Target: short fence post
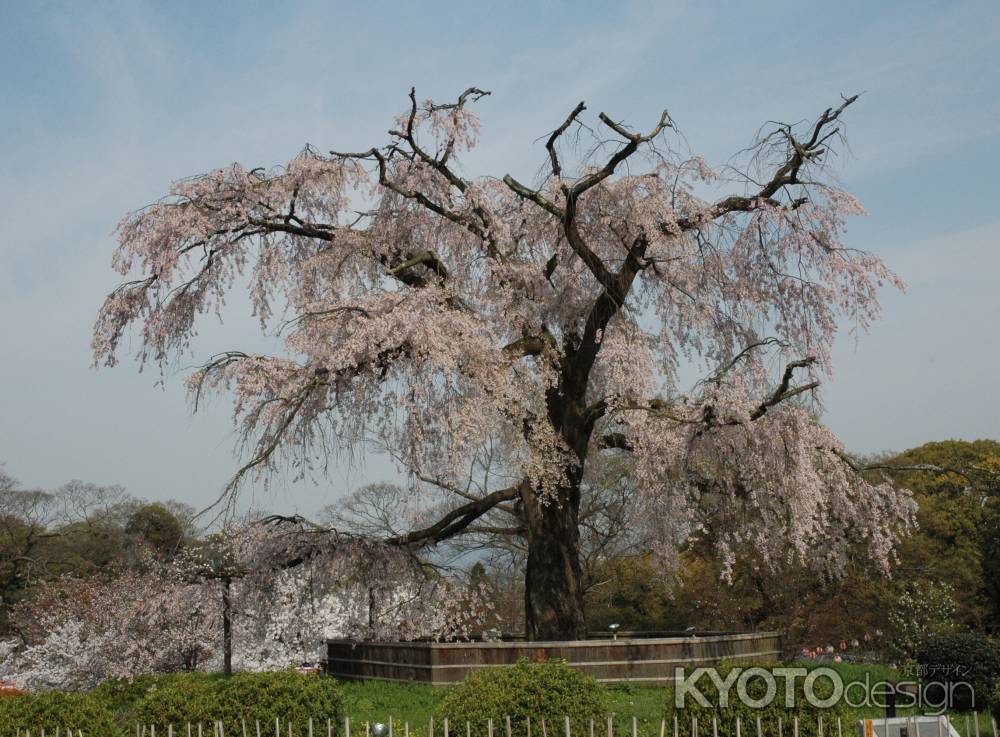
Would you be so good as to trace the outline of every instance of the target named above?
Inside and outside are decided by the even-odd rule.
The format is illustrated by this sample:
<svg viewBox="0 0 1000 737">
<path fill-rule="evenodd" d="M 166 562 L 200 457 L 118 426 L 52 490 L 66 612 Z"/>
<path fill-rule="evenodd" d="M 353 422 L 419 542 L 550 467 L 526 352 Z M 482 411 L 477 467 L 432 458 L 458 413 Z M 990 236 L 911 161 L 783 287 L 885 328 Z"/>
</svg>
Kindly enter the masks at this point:
<svg viewBox="0 0 1000 737">
<path fill-rule="evenodd" d="M 637 718 L 633 714 L 632 721 L 632 737 L 637 737 Z M 567 732 L 567 737 L 569 737 L 569 735 Z M 568 716 L 567 719 L 568 721 Z"/>
<path fill-rule="evenodd" d="M 313 737 L 313 718 L 310 716 L 307 723 L 308 727 L 308 737 Z M 245 730 L 245 725 L 244 723 L 243 733 L 243 737 L 246 737 Z M 390 729 L 390 737 L 391 737 L 391 727 Z"/>
<path fill-rule="evenodd" d="M 512 725 L 510 716 L 506 714 L 505 719 L 506 733 L 506 737 L 512 737 Z"/>
<path fill-rule="evenodd" d="M 697 724 L 697 716 L 693 715 L 692 718 L 691 733 L 691 737 L 698 737 Z M 633 737 L 637 736 L 633 734 Z"/>
<path fill-rule="evenodd" d="M 565 737 L 571 737 L 570 719 L 567 714 L 565 717 Z"/>
<path fill-rule="evenodd" d="M 965 717 L 965 733 L 966 737 L 971 737 L 970 720 L 968 714 Z"/>
<path fill-rule="evenodd" d="M 350 737 L 350 719 L 349 717 L 345 717 L 345 737 Z"/>
<path fill-rule="evenodd" d="M 444 737 L 449 737 L 449 732 L 448 719 L 446 716 L 443 721 L 443 729 Z"/>
<path fill-rule="evenodd" d="M 757 737 L 763 737 L 762 732 L 762 725 L 760 716 L 756 716 L 756 729 Z"/>
<path fill-rule="evenodd" d="M 737 716 L 735 726 L 735 737 L 741 737 L 741 722 L 740 717 Z"/>
<path fill-rule="evenodd" d="M 713 737 L 718 737 L 718 723 L 716 714 L 713 713 L 712 720 L 712 731 Z"/>
<path fill-rule="evenodd" d="M 980 737 L 979 713 L 977 711 L 975 714 L 975 718 L 974 722 L 975 726 L 975 736 Z"/>
</svg>

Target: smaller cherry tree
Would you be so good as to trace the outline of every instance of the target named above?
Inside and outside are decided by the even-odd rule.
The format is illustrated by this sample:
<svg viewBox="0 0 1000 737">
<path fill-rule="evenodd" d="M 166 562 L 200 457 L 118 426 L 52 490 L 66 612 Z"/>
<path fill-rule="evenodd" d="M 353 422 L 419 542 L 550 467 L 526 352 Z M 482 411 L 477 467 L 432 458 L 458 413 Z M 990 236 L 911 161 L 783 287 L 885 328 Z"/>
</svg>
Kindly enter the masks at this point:
<svg viewBox="0 0 1000 737">
<path fill-rule="evenodd" d="M 174 575 L 173 571 L 148 559 L 139 568 L 83 579 L 63 578 L 44 587 L 35 597 L 15 607 L 14 617 L 21 625 L 23 643 L 17 648 L 8 647 L 0 672 L 19 686 L 33 690 L 51 688 L 78 690 L 90 688 L 107 678 L 202 668 L 218 650 L 218 597 L 207 596 L 204 585 L 190 583 Z"/>
</svg>

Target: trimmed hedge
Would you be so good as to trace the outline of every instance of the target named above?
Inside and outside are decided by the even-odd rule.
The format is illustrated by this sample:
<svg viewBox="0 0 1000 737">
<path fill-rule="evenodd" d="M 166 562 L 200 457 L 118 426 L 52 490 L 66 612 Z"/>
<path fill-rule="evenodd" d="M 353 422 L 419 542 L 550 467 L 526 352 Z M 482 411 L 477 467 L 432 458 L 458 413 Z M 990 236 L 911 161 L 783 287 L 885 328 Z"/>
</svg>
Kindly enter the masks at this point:
<svg viewBox="0 0 1000 737">
<path fill-rule="evenodd" d="M 129 718 L 132 723 L 154 724 L 163 729 L 169 724 L 179 725 L 188 723 L 222 721 L 227 734 L 242 734 L 242 719 L 252 731 L 255 721 L 272 725 L 276 717 L 281 719 L 282 727 L 290 721 L 295 732 L 304 734 L 310 717 L 318 724 L 328 719 L 339 724 L 342 712 L 342 695 L 336 681 L 326 677 L 300 674 L 293 670 L 273 673 L 243 673 L 224 679 L 206 674 L 187 674 L 182 678 L 166 678 L 158 680 L 135 705 Z"/>
<path fill-rule="evenodd" d="M 672 686 L 666 687 L 665 718 L 670 722 L 676 717 L 683 733 L 690 730 L 693 718 L 697 718 L 701 734 L 712 734 L 712 718 L 716 718 L 719 737 L 735 737 L 737 717 L 741 721 L 743 735 L 755 733 L 757 718 L 761 720 L 763 734 L 778 734 L 778 720 L 782 720 L 784 733 L 789 734 L 793 720 L 797 717 L 800 723 L 816 725 L 820 715 L 826 724 L 832 724 L 839 716 L 847 724 L 851 709 L 842 698 L 829 707 L 817 707 L 806 701 L 805 676 L 794 677 L 793 704 L 792 708 L 786 707 L 786 678 L 774 676 L 776 689 L 769 703 L 762 705 L 744 703 L 738 693 L 738 684 L 743 681 L 748 701 L 761 702 L 768 697 L 768 683 L 758 675 L 743 676 L 747 670 L 759 668 L 769 672 L 781 667 L 798 668 L 814 671 L 818 668 L 807 668 L 799 664 L 789 665 L 770 663 L 760 666 L 747 663 L 721 663 L 716 670 L 723 684 L 733 677 L 726 706 L 721 705 L 720 690 L 706 672 L 693 683 L 708 703 L 707 707 L 700 704 L 690 692 L 683 696 L 683 707 L 677 708 L 676 701 L 677 690 Z M 834 683 L 825 673 L 813 677 L 810 691 L 821 701 L 834 696 Z M 739 675 L 732 675 L 733 668 L 743 668 Z"/>
<path fill-rule="evenodd" d="M 951 692 L 953 700 L 948 708 L 959 711 L 967 711 L 973 708 L 973 690 L 975 695 L 975 708 L 980 711 L 992 701 L 1000 676 L 1000 644 L 995 640 L 977 632 L 942 634 L 930 638 L 920 645 L 916 654 L 917 660 L 924 672 L 923 678 L 924 682 L 945 684 Z M 939 703 L 944 695 L 940 686 L 928 687 L 927 696 L 929 703 Z M 965 686 L 959 684 L 970 684 L 972 691 Z"/>
<path fill-rule="evenodd" d="M 533 735 L 541 735 L 540 720 L 546 719 L 549 734 L 562 734 L 565 717 L 569 715 L 573 734 L 586 734 L 590 718 L 599 723 L 606 717 L 609 707 L 608 694 L 596 680 L 573 669 L 561 660 L 534 662 L 522 658 L 515 666 L 490 668 L 474 672 L 448 694 L 435 710 L 435 722 L 442 723 L 447 717 L 453 734 L 464 734 L 466 721 L 470 723 L 473 734 L 487 734 L 487 720 L 492 718 L 495 734 L 504 734 L 506 717 L 511 716 L 513 737 L 527 737 L 527 717 L 531 718 Z"/>
<path fill-rule="evenodd" d="M 38 694 L 0 698 L 0 737 L 13 737 L 30 729 L 33 734 L 40 734 L 40 729 L 45 729 L 46 733 L 55 734 L 57 727 L 62 734 L 71 729 L 75 732 L 81 730 L 87 735 L 114 735 L 118 733 L 115 716 L 107 704 L 98 697 L 89 693 L 83 694 L 52 691 Z"/>
</svg>

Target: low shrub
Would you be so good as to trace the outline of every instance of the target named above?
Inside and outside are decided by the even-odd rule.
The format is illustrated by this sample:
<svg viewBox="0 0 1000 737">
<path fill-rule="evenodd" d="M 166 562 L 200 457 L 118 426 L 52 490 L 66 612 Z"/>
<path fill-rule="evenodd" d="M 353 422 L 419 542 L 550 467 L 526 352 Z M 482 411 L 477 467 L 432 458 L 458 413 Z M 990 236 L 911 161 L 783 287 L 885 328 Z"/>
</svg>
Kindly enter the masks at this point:
<svg viewBox="0 0 1000 737">
<path fill-rule="evenodd" d="M 273 723 L 276 716 L 284 726 L 290 721 L 294 732 L 305 733 L 309 718 L 320 724 L 328 719 L 339 724 L 342 712 L 342 695 L 335 680 L 321 676 L 300 674 L 294 671 L 268 673 L 243 673 L 225 679 L 210 675 L 193 673 L 157 678 L 129 714 L 130 722 L 157 726 L 162 729 L 171 724 L 223 722 L 226 734 L 242 734 L 242 721 L 248 725 L 248 731 L 254 730 L 255 721 L 260 721 L 262 726 Z"/>
<path fill-rule="evenodd" d="M 786 705 L 787 683 L 784 677 L 775 676 L 775 691 L 769 695 L 769 684 L 756 671 L 757 665 L 743 663 L 722 663 L 715 669 L 723 684 L 732 682 L 724 705 L 722 691 L 707 672 L 694 681 L 694 686 L 709 705 L 702 705 L 691 692 L 682 695 L 682 707 L 676 705 L 677 688 L 671 686 L 666 688 L 664 715 L 669 723 L 676 717 L 682 732 L 690 731 L 693 719 L 697 719 L 702 734 L 713 734 L 712 721 L 714 716 L 719 737 L 735 737 L 737 718 L 741 722 L 743 735 L 756 733 L 756 720 L 760 718 L 763 734 L 779 734 L 778 726 L 779 718 L 784 725 L 782 733 L 789 734 L 793 721 L 797 718 L 800 723 L 815 725 L 820 716 L 826 724 L 833 724 L 839 717 L 847 723 L 851 709 L 842 698 L 827 707 L 812 705 L 806 698 L 806 681 L 810 678 L 810 691 L 821 702 L 833 696 L 835 687 L 831 678 L 824 674 L 794 677 L 791 708 Z M 784 666 L 777 663 L 770 663 L 758 667 L 770 672 L 777 668 L 791 667 L 804 668 L 799 664 Z M 740 699 L 738 685 L 743 682 L 747 700 Z M 733 672 L 734 668 L 741 668 L 738 674 Z"/>
<path fill-rule="evenodd" d="M 929 703 L 938 703 L 944 700 L 943 688 L 947 688 L 951 694 L 949 708 L 957 711 L 982 710 L 992 699 L 1000 677 L 1000 643 L 978 632 L 966 632 L 940 635 L 929 638 L 920 645 L 916 654 L 925 683 L 929 684 L 926 694 Z"/>
<path fill-rule="evenodd" d="M 29 730 L 34 734 L 40 734 L 42 729 L 52 735 L 58 730 L 63 733 L 69 730 L 82 731 L 88 735 L 118 735 L 114 714 L 102 700 L 93 694 L 70 693 L 53 691 L 38 694 L 7 697 L 0 700 L 0 737 L 15 737 Z"/>
<path fill-rule="evenodd" d="M 540 720 L 547 720 L 549 734 L 561 734 L 565 717 L 569 716 L 573 734 L 586 734 L 590 718 L 599 723 L 608 714 L 608 694 L 596 680 L 575 670 L 560 660 L 533 662 L 523 659 L 513 666 L 491 668 L 474 672 L 444 698 L 435 711 L 435 720 L 440 723 L 447 717 L 453 734 L 465 734 L 465 722 L 470 722 L 473 734 L 487 734 L 487 720 L 492 719 L 496 734 L 504 734 L 506 716 L 511 717 L 513 737 L 527 737 L 527 718 L 533 722 L 533 734 L 541 736 Z"/>
</svg>

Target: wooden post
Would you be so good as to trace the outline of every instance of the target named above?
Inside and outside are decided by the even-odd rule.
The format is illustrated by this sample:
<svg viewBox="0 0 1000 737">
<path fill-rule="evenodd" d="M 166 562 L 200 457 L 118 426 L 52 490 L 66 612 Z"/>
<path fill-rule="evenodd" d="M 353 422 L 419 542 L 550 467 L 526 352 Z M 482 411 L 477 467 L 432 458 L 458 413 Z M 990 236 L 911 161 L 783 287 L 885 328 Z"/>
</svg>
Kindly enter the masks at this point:
<svg viewBox="0 0 1000 737">
<path fill-rule="evenodd" d="M 444 737 L 449 737 L 449 734 L 448 719 L 446 716 L 443 721 L 443 727 Z"/>
<path fill-rule="evenodd" d="M 679 729 L 678 718 L 676 713 L 673 718 L 673 737 L 679 737 Z"/>
<path fill-rule="evenodd" d="M 199 721 L 197 725 L 197 733 L 198 737 L 203 737 L 202 723 Z"/>
<path fill-rule="evenodd" d="M 388 721 L 388 737 L 393 737 L 393 719 L 390 714 Z M 311 730 L 309 737 L 312 737 Z M 311 719 L 310 722 L 311 724 Z"/>
<path fill-rule="evenodd" d="M 281 737 L 280 730 L 279 717 L 275 717 L 275 737 Z"/>
<path fill-rule="evenodd" d="M 255 725 L 256 737 L 261 737 L 260 721 L 259 720 L 255 720 Z"/>
<path fill-rule="evenodd" d="M 466 737 L 471 737 L 471 726 L 469 721 L 466 721 Z"/>
<path fill-rule="evenodd" d="M 713 713 L 712 722 L 712 731 L 713 737 L 718 737 L 718 723 L 716 714 Z"/>
<path fill-rule="evenodd" d="M 762 732 L 762 725 L 760 716 L 756 716 L 756 729 L 757 737 L 763 737 Z"/>
<path fill-rule="evenodd" d="M 741 737 L 741 722 L 740 717 L 737 716 L 735 726 L 735 737 Z"/>
<path fill-rule="evenodd" d="M 691 737 L 698 737 L 697 724 L 697 715 L 692 715 Z M 637 736 L 633 734 L 633 737 Z"/>
<path fill-rule="evenodd" d="M 541 723 L 542 737 L 547 737 L 547 732 L 546 723 L 544 718 L 541 718 L 540 723 Z"/>
<path fill-rule="evenodd" d="M 313 737 L 313 720 L 311 716 L 310 716 L 307 723 L 308 727 L 308 737 Z M 245 729 L 244 731 L 244 737 L 245 737 Z M 389 736 L 391 737 L 391 731 Z"/>
<path fill-rule="evenodd" d="M 350 737 L 350 719 L 349 717 L 345 717 L 345 737 Z"/>
<path fill-rule="evenodd" d="M 974 722 L 975 726 L 975 737 L 980 737 L 979 712 L 975 712 L 975 718 Z"/>
<path fill-rule="evenodd" d="M 837 737 L 843 737 L 842 730 L 842 722 L 841 717 L 837 716 Z"/>
<path fill-rule="evenodd" d="M 505 719 L 506 733 L 506 737 L 512 737 L 512 725 L 510 716 L 506 714 Z M 593 737 L 592 733 L 590 737 Z"/>
<path fill-rule="evenodd" d="M 571 737 L 571 732 L 570 719 L 567 714 L 565 717 L 565 737 Z"/>
<path fill-rule="evenodd" d="M 660 728 L 659 737 L 666 737 L 666 722 L 665 718 L 662 718 Z"/>
<path fill-rule="evenodd" d="M 488 737 L 493 737 L 493 725 L 492 718 L 488 718 L 487 721 Z"/>
<path fill-rule="evenodd" d="M 818 715 L 817 732 L 818 737 L 823 737 L 823 728 L 822 715 Z"/>
<path fill-rule="evenodd" d="M 778 716 L 777 725 L 777 737 L 783 737 L 782 722 L 782 718 Z"/>
<path fill-rule="evenodd" d="M 637 718 L 633 714 L 632 721 L 632 732 L 631 730 L 632 737 L 637 737 Z M 570 737 L 568 733 L 567 731 L 567 737 Z M 568 716 L 567 718 L 567 725 L 568 723 Z"/>
</svg>

